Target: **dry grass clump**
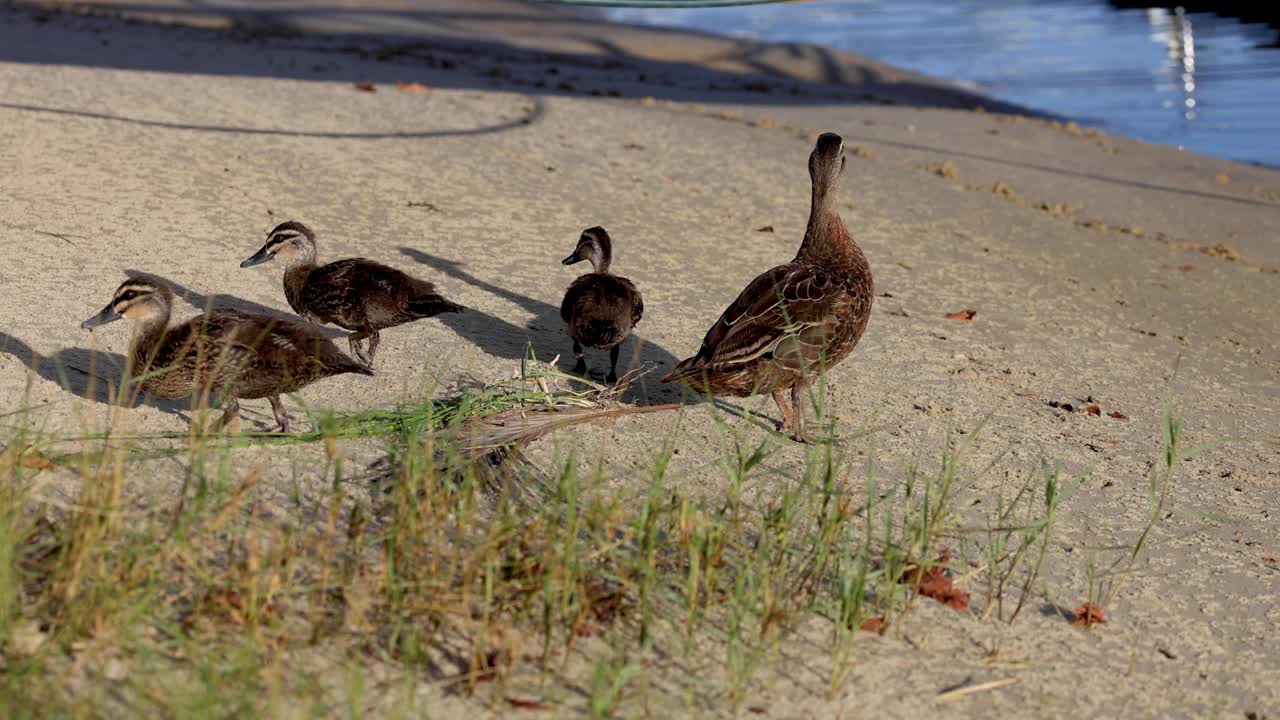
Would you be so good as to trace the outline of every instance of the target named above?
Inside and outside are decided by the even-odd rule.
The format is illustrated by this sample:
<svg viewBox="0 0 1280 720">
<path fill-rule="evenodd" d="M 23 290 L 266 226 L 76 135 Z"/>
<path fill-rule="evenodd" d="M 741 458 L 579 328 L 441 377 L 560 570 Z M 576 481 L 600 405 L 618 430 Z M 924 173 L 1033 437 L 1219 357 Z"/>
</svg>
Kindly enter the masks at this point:
<svg viewBox="0 0 1280 720">
<path fill-rule="evenodd" d="M 630 408 L 604 389 L 563 390 L 564 376 L 530 361 L 516 380 L 449 398 L 347 415 L 311 413 L 316 431 L 291 435 L 131 435 L 108 431 L 69 438 L 39 433 L 21 419 L 5 431 L 6 451 L 0 460 L 0 716 L 220 716 L 419 715 L 427 702 L 485 703 L 496 709 L 544 709 L 608 717 L 663 694 L 698 714 L 738 711 L 775 666 L 786 640 L 825 627 L 820 659 L 832 691 L 841 687 L 865 628 L 893 632 L 925 597 L 984 618 L 1013 620 L 1038 590 L 1056 516 L 1071 489 L 1048 463 L 979 527 L 965 526 L 954 500 L 972 434 L 945 443 L 936 469 L 910 468 L 894 483 L 881 479 L 874 461 L 854 465 L 848 451 L 830 443 L 810 448 L 802 471 L 782 477 L 767 461 L 784 441 L 749 426 L 724 423 L 719 462 L 727 490 L 716 501 L 695 498 L 671 471 L 671 443 L 653 457 L 640 482 L 617 483 L 604 463 L 583 474 L 570 456 L 551 467 L 536 467 L 520 449 L 558 426 L 673 408 Z M 261 487 L 268 468 L 243 462 L 246 445 L 316 443 L 313 472 L 325 487 L 287 508 L 271 505 Z M 158 460 L 182 466 L 184 485 L 175 497 L 141 503 L 130 494 L 134 478 L 155 471 Z M 381 440 L 386 457 L 372 468 L 347 466 L 341 442 L 354 438 Z M 43 473 L 75 474 L 80 492 L 74 502 L 53 504 L 38 490 Z M 1098 575 L 1103 605 L 1147 540 L 1146 529 L 1125 564 Z M 751 491 L 764 482 L 774 490 L 765 501 Z M 1177 423 L 1166 437 L 1176 457 Z"/>
</svg>

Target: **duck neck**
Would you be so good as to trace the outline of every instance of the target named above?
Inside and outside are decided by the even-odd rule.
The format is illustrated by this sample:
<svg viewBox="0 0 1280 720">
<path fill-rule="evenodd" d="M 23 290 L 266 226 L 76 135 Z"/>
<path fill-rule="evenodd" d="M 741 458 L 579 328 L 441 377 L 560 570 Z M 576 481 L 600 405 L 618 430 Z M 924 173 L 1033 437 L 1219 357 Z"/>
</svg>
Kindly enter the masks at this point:
<svg viewBox="0 0 1280 720">
<path fill-rule="evenodd" d="M 316 267 L 315 256 L 311 255 L 295 259 L 286 266 L 283 278 L 283 282 L 286 298 L 292 307 L 296 310 L 301 291 L 305 285 L 309 275 Z"/>
<path fill-rule="evenodd" d="M 817 260 L 847 264 L 866 264 L 861 251 L 844 225 L 837 208 L 837 194 L 834 187 L 824 183 L 814 182 L 811 200 L 811 212 L 803 241 L 795 260 Z"/>
<path fill-rule="evenodd" d="M 150 370 L 168 327 L 171 313 L 170 308 L 166 306 L 163 310 L 139 321 L 134 324 L 132 343 L 132 350 L 133 366 L 131 370 L 131 375 L 138 376 L 147 374 Z M 145 379 L 142 384 L 147 385 Z"/>
<path fill-rule="evenodd" d="M 592 237 L 591 244 L 591 250 L 588 259 L 593 268 L 593 272 L 599 274 L 609 274 L 611 265 L 611 248 L 603 242 Z"/>
<path fill-rule="evenodd" d="M 592 254 L 590 261 L 594 273 L 599 274 L 609 274 L 611 266 L 611 259 L 607 253 L 600 252 Z"/>
</svg>

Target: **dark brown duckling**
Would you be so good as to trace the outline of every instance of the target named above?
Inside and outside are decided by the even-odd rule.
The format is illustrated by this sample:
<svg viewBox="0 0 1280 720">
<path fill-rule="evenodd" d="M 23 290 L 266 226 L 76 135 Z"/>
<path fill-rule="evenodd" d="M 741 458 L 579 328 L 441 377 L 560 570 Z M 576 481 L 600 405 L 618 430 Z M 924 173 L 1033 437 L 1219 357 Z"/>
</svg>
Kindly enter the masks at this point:
<svg viewBox="0 0 1280 720">
<path fill-rule="evenodd" d="M 179 399 L 208 391 L 224 398 L 224 414 L 215 427 L 222 427 L 238 419 L 238 399 L 268 398 L 281 432 L 289 432 L 289 419 L 278 397 L 327 377 L 345 373 L 372 375 L 373 371 L 341 352 L 335 344 L 322 336 L 315 327 L 283 318 L 252 314 L 230 309 L 216 309 L 170 329 L 169 324 L 174 294 L 167 284 L 155 279 L 138 277 L 125 281 L 116 291 L 111 302 L 97 314 L 82 323 L 81 328 L 91 329 L 125 317 L 135 323 L 130 358 L 130 373 L 146 391 L 162 399 Z"/>
<path fill-rule="evenodd" d="M 591 263 L 593 271 L 582 275 L 572 282 L 565 294 L 560 311 L 561 317 L 567 325 L 567 333 L 573 340 L 577 363 L 573 372 L 583 376 L 587 371 L 583 347 L 609 350 L 611 364 L 607 382 L 612 384 L 617 382 L 616 368 L 621 344 L 643 316 L 643 302 L 640 292 L 629 279 L 611 274 L 610 269 L 612 259 L 611 240 L 604 228 L 596 226 L 583 232 L 573 253 L 561 262 L 566 266 L 585 260 Z"/>
<path fill-rule="evenodd" d="M 782 415 L 783 425 L 798 440 L 805 441 L 803 402 L 806 389 L 821 371 L 834 367 L 853 350 L 868 325 L 873 301 L 873 277 L 867 259 L 842 222 L 837 208 L 837 186 L 845 164 L 841 137 L 827 132 L 819 137 L 809 160 L 812 189 L 811 214 L 803 241 L 795 260 L 770 270 L 753 280 L 707 332 L 698 354 L 681 362 L 662 382 L 678 381 L 697 391 L 715 395 L 747 396 L 771 392 Z M 784 396 L 790 390 L 790 408 Z"/>
<path fill-rule="evenodd" d="M 315 237 L 309 228 L 295 220 L 280 224 L 270 231 L 266 242 L 258 252 L 241 263 L 242 268 L 252 267 L 279 257 L 286 263 L 283 278 L 284 291 L 289 305 L 302 317 L 319 324 L 331 323 L 353 332 L 348 338 L 352 353 L 370 366 L 379 343 L 379 330 L 448 312 L 462 312 L 465 308 L 442 297 L 432 283 L 416 278 L 398 270 L 364 258 L 343 259 L 317 267 Z M 358 343 L 368 338 L 367 351 Z"/>
</svg>

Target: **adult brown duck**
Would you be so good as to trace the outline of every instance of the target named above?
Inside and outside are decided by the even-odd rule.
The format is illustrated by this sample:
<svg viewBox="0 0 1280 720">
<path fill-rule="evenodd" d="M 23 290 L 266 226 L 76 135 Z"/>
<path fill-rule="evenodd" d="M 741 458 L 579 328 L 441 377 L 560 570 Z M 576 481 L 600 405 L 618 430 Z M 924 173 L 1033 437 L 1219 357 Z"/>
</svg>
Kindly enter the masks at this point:
<svg viewBox="0 0 1280 720">
<path fill-rule="evenodd" d="M 231 309 L 215 309 L 170 329 L 169 324 L 174 294 L 168 285 L 156 279 L 139 277 L 125 281 L 101 311 L 80 325 L 89 330 L 122 318 L 136 322 L 130 354 L 131 375 L 143 389 L 159 398 L 173 400 L 204 393 L 222 396 L 224 412 L 215 429 L 234 423 L 238 419 L 239 399 L 268 398 L 281 432 L 289 432 L 289 420 L 278 395 L 292 392 L 321 379 L 346 372 L 372 376 L 373 372 L 344 353 L 312 326 L 282 318 L 246 313 Z"/>
<path fill-rule="evenodd" d="M 367 365 L 371 365 L 380 340 L 380 330 L 447 312 L 462 312 L 465 308 L 442 297 L 432 283 L 416 278 L 398 270 L 364 258 L 345 259 L 317 266 L 315 234 L 301 222 L 287 221 L 271 230 L 264 245 L 253 255 L 239 264 L 244 269 L 279 258 L 285 263 L 283 282 L 286 299 L 296 313 L 317 324 L 331 323 L 354 332 L 347 337 L 352 353 Z M 367 351 L 359 343 L 368 339 Z"/>
<path fill-rule="evenodd" d="M 583 232 L 573 253 L 562 261 L 565 266 L 588 260 L 592 266 L 592 272 L 581 275 L 571 283 L 563 299 L 560 312 L 572 341 L 577 364 L 574 369 L 575 374 L 584 375 L 587 370 L 583 348 L 609 349 L 610 353 L 610 370 L 606 379 L 609 384 L 617 383 L 616 369 L 621 344 L 642 317 L 644 308 L 641 294 L 631 280 L 611 273 L 612 251 L 611 238 L 603 227 L 596 226 Z"/>
<path fill-rule="evenodd" d="M 873 277 L 865 255 L 843 224 L 837 208 L 837 188 L 845 163 L 841 137 L 827 132 L 819 137 L 808 161 L 812 185 L 811 211 L 804 239 L 794 260 L 761 274 L 750 283 L 707 332 L 698 354 L 679 363 L 663 382 L 677 381 L 706 394 L 741 396 L 770 393 L 779 407 L 783 426 L 797 440 L 806 441 L 803 401 L 808 387 L 820 373 L 837 365 L 853 350 L 867 327 L 873 300 Z"/>
</svg>

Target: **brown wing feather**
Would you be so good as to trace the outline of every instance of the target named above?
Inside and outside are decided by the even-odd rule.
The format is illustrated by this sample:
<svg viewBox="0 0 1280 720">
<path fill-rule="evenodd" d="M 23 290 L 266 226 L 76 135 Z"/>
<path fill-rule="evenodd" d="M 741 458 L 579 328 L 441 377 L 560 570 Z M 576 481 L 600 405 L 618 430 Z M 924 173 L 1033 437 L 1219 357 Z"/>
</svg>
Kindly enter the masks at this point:
<svg viewBox="0 0 1280 720">
<path fill-rule="evenodd" d="M 364 258 L 350 258 L 329 263 L 312 271 L 300 291 L 299 307 L 314 316 L 348 329 L 382 328 L 405 322 L 404 310 L 416 295 L 434 291 L 434 287 L 398 270 Z"/>
<path fill-rule="evenodd" d="M 158 347 L 156 357 L 145 359 L 148 374 L 154 375 L 143 385 L 161 397 L 183 397 L 200 388 L 231 392 L 235 397 L 254 398 L 294 391 L 323 377 L 348 372 L 371 374 L 369 370 L 347 356 L 314 328 L 285 318 L 251 314 L 229 309 L 217 309 L 169 330 Z"/>
<path fill-rule="evenodd" d="M 632 327 L 636 326 L 643 317 L 644 307 L 642 295 L 632 281 L 625 277 L 615 276 L 615 279 L 626 289 L 631 301 L 631 323 Z"/>
<path fill-rule="evenodd" d="M 723 365 L 749 362 L 773 350 L 786 338 L 789 346 L 783 355 L 800 360 L 796 353 L 811 354 L 803 349 L 815 345 L 819 352 L 834 323 L 833 313 L 841 287 L 837 279 L 829 272 L 807 265 L 778 266 L 754 279 L 708 331 L 696 359 L 695 365 Z"/>
</svg>

